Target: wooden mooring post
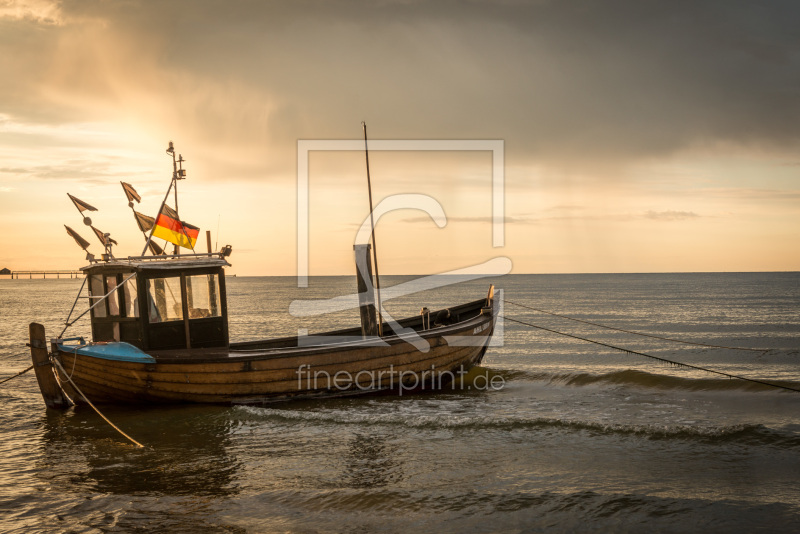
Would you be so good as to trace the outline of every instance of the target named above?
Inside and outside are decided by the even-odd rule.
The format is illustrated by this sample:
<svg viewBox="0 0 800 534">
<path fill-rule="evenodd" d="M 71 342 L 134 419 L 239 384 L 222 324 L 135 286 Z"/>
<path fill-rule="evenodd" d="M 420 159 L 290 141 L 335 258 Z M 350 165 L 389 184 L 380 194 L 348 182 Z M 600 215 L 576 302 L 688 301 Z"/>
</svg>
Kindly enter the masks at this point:
<svg viewBox="0 0 800 534">
<path fill-rule="evenodd" d="M 55 369 L 50 361 L 48 352 L 44 326 L 38 323 L 31 323 L 29 328 L 31 356 L 35 372 L 43 398 L 48 408 L 55 409 L 65 409 L 73 405 L 70 400 L 64 393 L 56 378 Z"/>
</svg>

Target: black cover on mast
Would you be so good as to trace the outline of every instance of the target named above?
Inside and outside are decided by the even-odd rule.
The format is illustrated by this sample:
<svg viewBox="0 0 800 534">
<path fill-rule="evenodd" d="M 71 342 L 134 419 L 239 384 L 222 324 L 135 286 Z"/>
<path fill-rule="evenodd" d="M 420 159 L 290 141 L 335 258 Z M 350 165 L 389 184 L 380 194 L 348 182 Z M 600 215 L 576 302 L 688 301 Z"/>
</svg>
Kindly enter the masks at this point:
<svg viewBox="0 0 800 534">
<path fill-rule="evenodd" d="M 382 336 L 382 310 L 380 290 L 380 283 L 377 256 L 377 248 L 375 236 L 375 226 L 374 222 L 370 172 L 368 155 L 367 132 L 367 127 L 365 121 L 362 121 L 363 132 L 364 134 L 365 150 L 366 168 L 368 187 L 370 213 L 371 231 L 373 259 L 375 268 L 375 292 L 377 303 L 377 318 L 378 336 Z"/>
</svg>

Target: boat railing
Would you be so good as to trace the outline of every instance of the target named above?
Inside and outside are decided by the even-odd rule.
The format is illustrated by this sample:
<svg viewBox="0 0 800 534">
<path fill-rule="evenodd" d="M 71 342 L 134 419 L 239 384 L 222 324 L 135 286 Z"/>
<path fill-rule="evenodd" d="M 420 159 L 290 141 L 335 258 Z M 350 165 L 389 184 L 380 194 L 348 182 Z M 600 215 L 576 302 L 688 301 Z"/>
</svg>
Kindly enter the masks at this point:
<svg viewBox="0 0 800 534">
<path fill-rule="evenodd" d="M 123 263 L 151 263 L 168 262 L 202 258 L 205 259 L 210 259 L 214 258 L 224 260 L 227 255 L 223 252 L 216 252 L 212 253 L 178 254 L 169 255 L 149 256 L 107 257 L 100 259 L 90 259 L 90 264 Z"/>
<path fill-rule="evenodd" d="M 90 263 L 106 263 L 110 261 L 120 262 L 164 262 L 198 258 L 215 258 L 223 260 L 232 254 L 232 249 L 231 245 L 227 245 L 217 252 L 182 254 L 143 255 L 139 256 L 115 257 L 104 254 L 101 259 L 90 258 Z"/>
<path fill-rule="evenodd" d="M 128 261 L 134 261 L 138 262 L 143 261 L 150 262 L 167 261 L 191 258 L 213 258 L 224 259 L 226 256 L 225 252 L 213 252 L 211 253 L 177 254 L 169 255 L 151 256 L 153 255 L 141 256 L 129 256 L 126 258 L 116 258 L 117 260 Z"/>
</svg>

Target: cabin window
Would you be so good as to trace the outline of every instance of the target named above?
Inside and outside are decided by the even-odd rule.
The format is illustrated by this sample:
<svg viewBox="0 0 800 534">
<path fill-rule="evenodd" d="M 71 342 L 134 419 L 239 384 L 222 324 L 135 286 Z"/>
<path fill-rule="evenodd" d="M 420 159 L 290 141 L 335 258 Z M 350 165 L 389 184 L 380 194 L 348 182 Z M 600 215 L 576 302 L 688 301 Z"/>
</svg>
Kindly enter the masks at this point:
<svg viewBox="0 0 800 534">
<path fill-rule="evenodd" d="M 110 293 L 107 299 L 109 316 L 120 316 L 118 291 L 113 291 L 117 286 L 117 279 L 116 275 L 110 275 L 106 277 L 106 285 L 107 289 Z"/>
<path fill-rule="evenodd" d="M 186 276 L 187 300 L 190 319 L 211 317 L 219 317 L 221 314 L 220 307 L 218 278 L 216 274 L 207 274 L 203 275 Z"/>
<path fill-rule="evenodd" d="M 136 277 L 134 276 L 125 281 L 123 289 L 125 306 L 125 317 L 139 317 L 138 297 Z"/>
<path fill-rule="evenodd" d="M 106 290 L 110 293 L 106 300 L 107 301 L 108 315 L 114 317 L 118 317 L 120 314 L 119 302 L 120 298 L 118 290 L 114 291 L 117 286 L 117 275 L 108 275 L 106 278 Z M 112 323 L 112 334 L 111 339 L 115 341 L 120 341 L 120 323 L 116 321 Z"/>
<path fill-rule="evenodd" d="M 159 278 L 150 279 L 147 284 L 149 321 L 152 323 L 170 321 L 183 320 L 183 312 L 181 298 L 181 291 L 180 276 Z"/>
<path fill-rule="evenodd" d="M 93 305 L 100 301 L 100 303 L 92 309 L 93 317 L 102 318 L 107 316 L 105 302 L 101 301 L 102 297 L 105 293 L 104 288 L 103 279 L 101 275 L 90 275 L 89 282 L 90 295 L 91 295 L 90 303 Z"/>
</svg>

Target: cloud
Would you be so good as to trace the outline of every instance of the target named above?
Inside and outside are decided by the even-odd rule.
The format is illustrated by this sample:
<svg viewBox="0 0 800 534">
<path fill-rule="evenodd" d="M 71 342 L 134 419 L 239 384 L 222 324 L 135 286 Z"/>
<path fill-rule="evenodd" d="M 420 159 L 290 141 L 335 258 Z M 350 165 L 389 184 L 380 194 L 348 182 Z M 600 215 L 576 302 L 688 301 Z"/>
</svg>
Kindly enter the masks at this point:
<svg viewBox="0 0 800 534">
<path fill-rule="evenodd" d="M 490 224 L 494 222 L 493 216 L 449 216 L 447 219 L 447 223 L 473 223 Z M 534 220 L 520 217 L 513 217 L 507 216 L 503 218 L 503 222 L 507 224 L 520 223 L 524 224 L 534 222 Z M 402 222 L 413 223 L 431 223 L 431 217 L 408 217 L 401 220 Z"/>
<path fill-rule="evenodd" d="M 34 165 L 27 167 L 0 167 L 0 178 L 12 178 L 18 180 L 38 179 L 43 180 L 59 180 L 66 179 L 90 185 L 106 185 L 115 181 L 134 178 L 138 176 L 145 177 L 153 174 L 146 170 L 120 169 L 118 163 L 111 161 L 105 161 L 98 159 L 72 159 L 70 160 L 63 160 L 53 164 Z"/>
<path fill-rule="evenodd" d="M 637 221 L 644 219 L 663 221 L 671 221 L 693 219 L 701 217 L 699 214 L 691 211 L 669 210 L 659 211 L 650 210 L 642 213 L 632 213 L 628 212 L 620 213 L 611 211 L 605 212 L 588 212 L 576 209 L 574 213 L 566 213 L 562 215 L 547 216 L 540 219 L 542 221 L 605 221 L 622 222 Z"/>
<path fill-rule="evenodd" d="M 662 221 L 672 221 L 699 218 L 699 214 L 689 211 L 668 210 L 664 211 L 649 211 L 639 214 L 609 212 L 605 213 L 589 213 L 579 206 L 569 206 L 566 213 L 559 215 L 548 215 L 537 217 L 531 215 L 515 216 L 508 216 L 504 218 L 505 224 L 537 224 L 547 221 L 615 221 L 620 222 L 647 219 Z M 448 217 L 448 223 L 480 223 L 485 224 L 493 222 L 491 216 L 484 217 Z M 402 222 L 411 223 L 428 223 L 431 219 L 424 217 L 410 217 L 402 219 Z M 542 210 L 545 214 L 554 211 L 562 211 L 563 206 Z"/>
<path fill-rule="evenodd" d="M 796 89 L 800 81 L 800 39 L 794 27 L 800 8 L 793 2 L 754 3 L 742 1 L 678 2 L 671 0 L 599 2 L 580 0 L 572 2 L 321 2 L 275 3 L 243 1 L 230 4 L 208 1 L 157 3 L 62 2 L 57 24 L 44 29 L 25 21 L 46 15 L 20 15 L 2 20 L 0 67 L 7 74 L 0 95 L 5 111 L 28 121 L 88 120 L 106 117 L 127 121 L 154 134 L 167 131 L 212 158 L 219 169 L 232 168 L 241 177 L 292 172 L 297 138 L 356 138 L 360 121 L 366 118 L 379 138 L 497 138 L 506 140 L 508 159 L 587 168 L 662 157 L 688 148 L 734 146 L 792 152 L 800 139 L 800 104 Z M 26 6 L 22 13 L 47 13 Z"/>
<path fill-rule="evenodd" d="M 728 187 L 718 187 L 716 188 L 705 188 L 699 191 L 704 198 L 713 197 L 750 202 L 757 201 L 780 202 L 786 202 L 795 203 L 800 201 L 800 190 L 792 189 L 756 188 Z"/>
<path fill-rule="evenodd" d="M 700 217 L 696 212 L 668 210 L 666 211 L 648 211 L 643 214 L 644 218 L 649 219 L 663 221 L 670 221 L 692 219 Z"/>
<path fill-rule="evenodd" d="M 60 6 L 58 1 L 48 0 L 6 0 L 0 3 L 0 19 L 17 20 L 21 20 L 48 25 L 56 25 L 61 23 L 61 19 Z"/>
</svg>

